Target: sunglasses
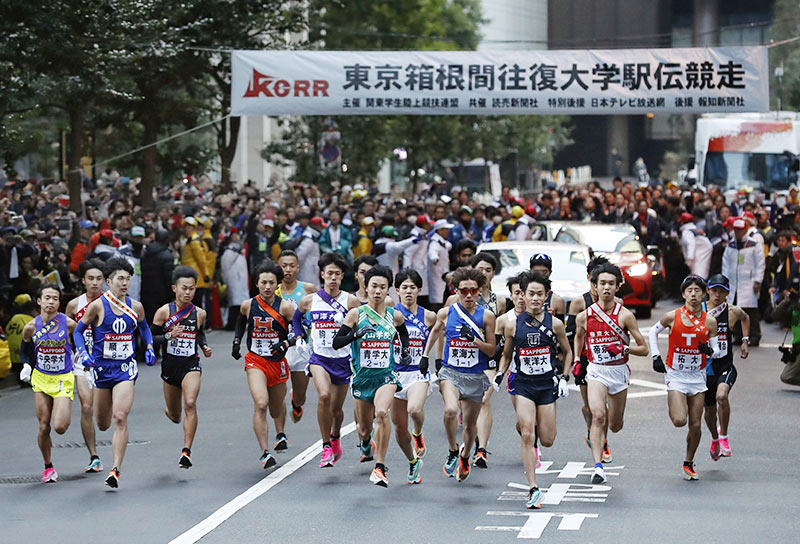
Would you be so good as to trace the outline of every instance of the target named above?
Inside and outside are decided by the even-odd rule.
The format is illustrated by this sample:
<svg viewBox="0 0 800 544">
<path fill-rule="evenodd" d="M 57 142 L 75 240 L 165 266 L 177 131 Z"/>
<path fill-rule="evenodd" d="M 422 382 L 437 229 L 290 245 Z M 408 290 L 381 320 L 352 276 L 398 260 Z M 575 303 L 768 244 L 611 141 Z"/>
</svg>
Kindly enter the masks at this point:
<svg viewBox="0 0 800 544">
<path fill-rule="evenodd" d="M 459 288 L 458 290 L 460 294 L 465 295 L 475 295 L 479 292 L 479 288 Z"/>
</svg>

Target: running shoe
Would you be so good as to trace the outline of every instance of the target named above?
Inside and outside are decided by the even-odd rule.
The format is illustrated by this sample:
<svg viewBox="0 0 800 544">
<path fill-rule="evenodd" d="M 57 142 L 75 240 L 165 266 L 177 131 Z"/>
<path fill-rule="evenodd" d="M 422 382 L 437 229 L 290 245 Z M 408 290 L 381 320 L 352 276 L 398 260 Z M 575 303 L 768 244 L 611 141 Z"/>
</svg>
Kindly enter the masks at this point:
<svg viewBox="0 0 800 544">
<path fill-rule="evenodd" d="M 536 467 L 537 469 L 541 468 L 541 461 L 540 457 L 539 450 L 538 448 L 534 447 L 534 449 L 536 456 Z"/>
<path fill-rule="evenodd" d="M 105 481 L 105 485 L 106 485 L 112 488 L 118 488 L 119 484 L 120 477 L 120 473 L 118 468 L 114 467 L 110 471 Z"/>
<path fill-rule="evenodd" d="M 330 441 L 332 451 L 334 456 L 333 461 L 335 463 L 341 458 L 343 454 L 343 450 L 341 446 L 341 438 L 340 438 Z"/>
<path fill-rule="evenodd" d="M 591 479 L 591 484 L 602 484 L 608 482 L 603 468 L 601 467 L 595 467 L 595 469 Z"/>
<path fill-rule="evenodd" d="M 457 459 L 457 465 L 455 475 L 457 481 L 462 482 L 466 480 L 469 476 L 471 472 L 470 462 L 470 458 L 463 458 L 460 454 Z"/>
<path fill-rule="evenodd" d="M 604 463 L 609 463 L 613 461 L 613 459 L 612 455 L 608 446 L 608 442 L 606 441 L 603 448 L 602 452 L 601 461 Z"/>
<path fill-rule="evenodd" d="M 720 447 L 720 457 L 728 457 L 732 456 L 732 452 L 730 446 L 729 441 L 727 437 L 719 439 Z"/>
<path fill-rule="evenodd" d="M 415 457 L 419 459 L 425 458 L 426 451 L 426 447 L 424 439 L 422 434 L 416 435 L 412 433 L 412 444 L 414 452 Z"/>
<path fill-rule="evenodd" d="M 281 433 L 276 436 L 277 440 L 272 448 L 276 451 L 286 451 L 288 448 L 288 441 L 286 435 L 283 433 Z"/>
<path fill-rule="evenodd" d="M 320 462 L 320 468 L 328 468 L 334 466 L 335 458 L 334 453 L 332 447 L 326 446 L 323 449 Z"/>
<path fill-rule="evenodd" d="M 684 480 L 699 480 L 699 477 L 693 466 L 693 462 L 684 462 L 683 465 Z"/>
<path fill-rule="evenodd" d="M 442 470 L 444 474 L 448 477 L 454 477 L 456 470 L 458 462 L 458 450 L 447 453 L 448 456 Z"/>
<path fill-rule="evenodd" d="M 474 465 L 480 468 L 484 469 L 488 468 L 487 457 L 487 453 L 485 448 L 478 448 L 473 458 Z"/>
<path fill-rule="evenodd" d="M 384 470 L 379 467 L 375 467 L 372 472 L 369 478 L 370 482 L 376 485 L 383 487 L 388 487 L 388 479 L 386 475 Z"/>
<path fill-rule="evenodd" d="M 462 413 L 459 411 L 457 418 L 458 418 L 458 423 L 459 425 L 463 425 L 463 422 Z"/>
<path fill-rule="evenodd" d="M 58 475 L 54 468 L 50 467 L 45 469 L 42 473 L 42 483 L 56 483 L 58 479 Z"/>
<path fill-rule="evenodd" d="M 710 450 L 710 455 L 713 461 L 718 461 L 720 457 L 720 440 L 712 440 Z"/>
<path fill-rule="evenodd" d="M 296 406 L 293 402 L 293 394 L 290 396 L 292 409 L 290 414 L 291 418 L 294 423 L 298 423 L 302 419 L 303 413 L 303 406 Z"/>
<path fill-rule="evenodd" d="M 588 448 L 589 447 L 591 449 L 590 433 L 590 429 L 587 429 L 585 441 Z"/>
<path fill-rule="evenodd" d="M 260 461 L 262 464 L 263 469 L 267 469 L 276 466 L 277 462 L 275 458 L 266 450 L 262 456 L 261 455 Z"/>
<path fill-rule="evenodd" d="M 408 484 L 418 484 L 422 482 L 421 470 L 423 463 L 422 459 L 417 458 L 414 464 L 409 463 Z"/>
<path fill-rule="evenodd" d="M 544 498 L 544 494 L 539 488 L 535 488 L 530 490 L 528 498 L 525 507 L 528 509 L 540 509 Z"/>
<path fill-rule="evenodd" d="M 179 460 L 179 467 L 186 469 L 192 467 L 191 455 L 189 451 L 184 450 L 181 452 L 181 456 Z"/>
<path fill-rule="evenodd" d="M 374 441 L 370 437 L 370 441 L 367 447 L 364 447 L 363 443 L 359 445 L 360 449 L 360 463 L 368 462 L 373 460 L 374 451 L 376 446 Z"/>
<path fill-rule="evenodd" d="M 91 459 L 89 464 L 85 468 L 85 473 L 98 473 L 103 470 L 103 466 L 101 461 L 99 457 L 94 457 L 96 458 Z"/>
</svg>

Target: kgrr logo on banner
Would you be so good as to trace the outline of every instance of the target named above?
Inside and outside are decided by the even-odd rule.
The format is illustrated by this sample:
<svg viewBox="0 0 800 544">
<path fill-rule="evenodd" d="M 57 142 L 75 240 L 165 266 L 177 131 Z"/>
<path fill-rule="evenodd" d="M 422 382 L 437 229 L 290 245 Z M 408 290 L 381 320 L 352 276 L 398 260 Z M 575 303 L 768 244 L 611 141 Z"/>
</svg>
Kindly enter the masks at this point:
<svg viewBox="0 0 800 544">
<path fill-rule="evenodd" d="M 295 80 L 292 82 L 282 79 L 278 79 L 270 75 L 263 74 L 253 68 L 252 78 L 243 98 L 256 98 L 263 94 L 265 97 L 287 97 L 292 91 L 294 97 L 307 97 L 311 96 L 316 97 L 321 96 L 328 97 L 328 89 L 329 85 L 328 81 L 322 80 Z"/>
</svg>

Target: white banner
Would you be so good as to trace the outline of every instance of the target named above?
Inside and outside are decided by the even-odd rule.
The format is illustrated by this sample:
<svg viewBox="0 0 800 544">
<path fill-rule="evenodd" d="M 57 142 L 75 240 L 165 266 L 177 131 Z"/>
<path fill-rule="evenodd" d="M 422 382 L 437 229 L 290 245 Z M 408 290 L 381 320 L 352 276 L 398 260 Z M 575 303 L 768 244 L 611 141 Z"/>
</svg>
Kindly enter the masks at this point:
<svg viewBox="0 0 800 544">
<path fill-rule="evenodd" d="M 232 115 L 276 115 L 280 114 L 339 115 L 409 114 L 413 115 L 496 114 L 616 114 L 746 112 L 769 111 L 769 77 L 766 47 L 727 47 L 670 49 L 457 52 L 443 51 L 234 51 L 232 59 Z"/>
</svg>

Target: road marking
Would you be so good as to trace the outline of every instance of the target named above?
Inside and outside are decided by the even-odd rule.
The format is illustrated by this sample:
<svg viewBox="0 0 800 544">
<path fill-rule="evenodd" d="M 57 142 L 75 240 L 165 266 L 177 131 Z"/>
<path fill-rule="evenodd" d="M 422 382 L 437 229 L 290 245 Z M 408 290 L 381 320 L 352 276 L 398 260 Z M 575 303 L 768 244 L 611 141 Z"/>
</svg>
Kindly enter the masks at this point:
<svg viewBox="0 0 800 544">
<path fill-rule="evenodd" d="M 591 518 L 598 518 L 599 514 L 585 513 L 561 513 L 539 512 L 495 511 L 489 511 L 486 515 L 500 516 L 527 517 L 526 523 L 522 526 L 477 526 L 474 530 L 487 531 L 518 531 L 517 539 L 539 539 L 552 518 L 556 517 L 560 517 L 561 521 L 556 529 L 561 530 L 565 530 L 576 531 L 580 529 L 584 519 Z"/>
<path fill-rule="evenodd" d="M 244 507 L 268 491 L 314 458 L 318 456 L 323 442 L 319 440 L 285 464 L 281 466 L 244 492 L 217 510 L 205 519 L 179 536 L 169 542 L 171 544 L 193 544 L 208 534 Z M 341 429 L 340 436 L 346 436 L 356 429 L 354 421 Z"/>
<path fill-rule="evenodd" d="M 642 392 L 630 393 L 627 397 L 627 399 L 649 397 L 666 396 L 668 391 L 664 390 L 662 391 L 654 391 Z"/>
<path fill-rule="evenodd" d="M 667 387 L 663 382 L 653 382 L 645 380 L 637 379 L 630 379 L 631 384 L 650 388 L 662 390 L 666 391 Z"/>
</svg>

